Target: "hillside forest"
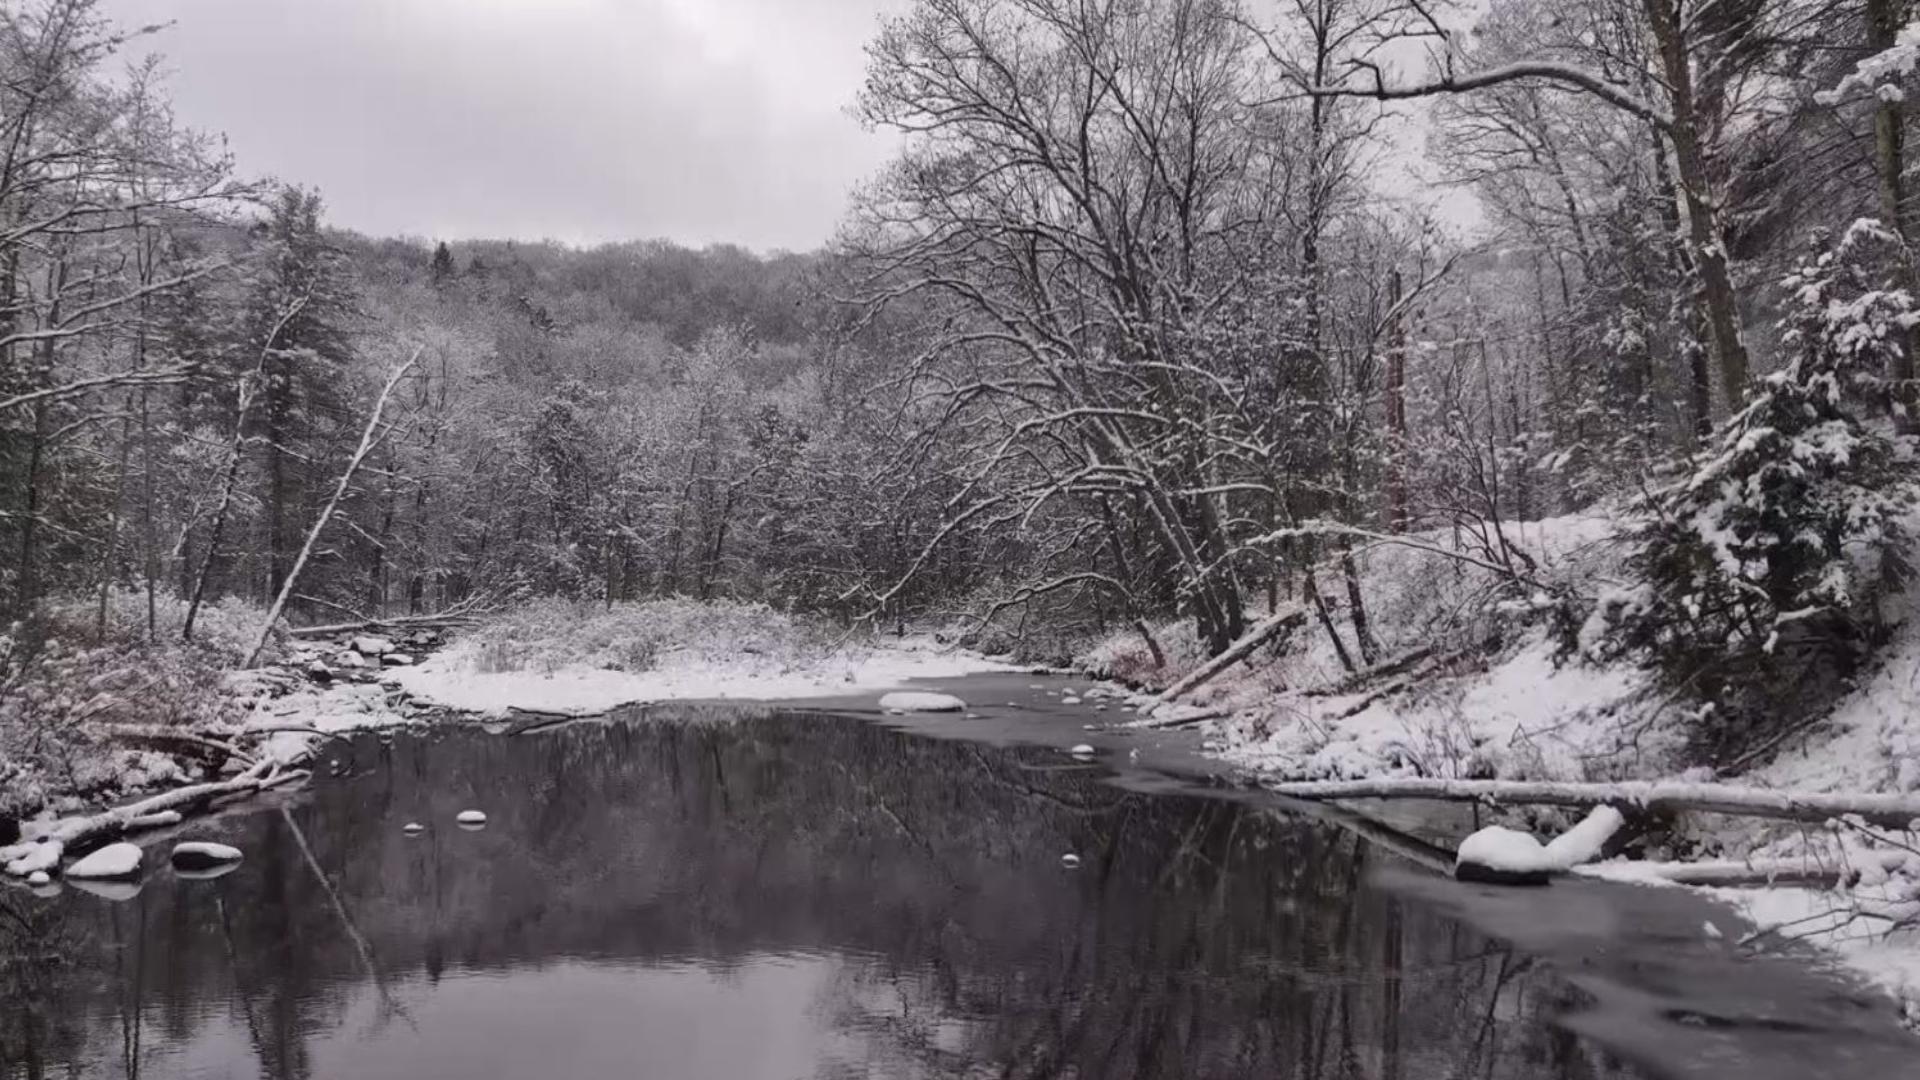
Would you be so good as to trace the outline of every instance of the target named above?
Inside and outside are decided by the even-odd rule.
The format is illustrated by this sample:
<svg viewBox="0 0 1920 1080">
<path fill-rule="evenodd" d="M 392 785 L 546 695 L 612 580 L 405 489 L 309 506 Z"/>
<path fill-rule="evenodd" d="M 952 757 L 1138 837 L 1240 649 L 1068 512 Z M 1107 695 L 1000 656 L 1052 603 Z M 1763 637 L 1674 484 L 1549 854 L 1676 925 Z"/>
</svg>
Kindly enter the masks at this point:
<svg viewBox="0 0 1920 1080">
<path fill-rule="evenodd" d="M 1120 633 L 1158 660 L 1181 647 L 1214 656 L 1289 612 L 1355 673 L 1386 663 L 1365 552 L 1397 544 L 1488 575 L 1475 609 L 1550 628 L 1570 661 L 1644 665 L 1677 697 L 1720 704 L 1698 714 L 1702 753 L 1735 754 L 1838 695 L 1886 639 L 1907 567 L 1903 523 L 1910 512 L 1916 214 L 1904 98 L 1920 39 L 1904 0 L 1492 0 L 1482 11 L 1401 0 L 917 0 L 876 28 L 857 114 L 904 149 L 855 192 L 837 236 L 815 252 L 359 235 L 330 226 L 322 192 L 260 179 L 170 107 L 159 60 L 167 34 L 112 26 L 91 0 L 0 0 L 0 606 L 9 625 L 0 673 L 16 703 L 53 640 L 185 649 L 236 604 L 293 626 L 501 611 L 540 597 L 604 605 L 667 597 L 755 603 L 887 633 L 934 625 L 972 643 L 1051 659 Z M 1623 570 L 1607 580 L 1548 579 L 1519 540 L 1519 524 L 1598 510 L 1618 518 Z M 1382 181 L 1404 166 L 1472 201 L 1471 224 Z"/>
</svg>

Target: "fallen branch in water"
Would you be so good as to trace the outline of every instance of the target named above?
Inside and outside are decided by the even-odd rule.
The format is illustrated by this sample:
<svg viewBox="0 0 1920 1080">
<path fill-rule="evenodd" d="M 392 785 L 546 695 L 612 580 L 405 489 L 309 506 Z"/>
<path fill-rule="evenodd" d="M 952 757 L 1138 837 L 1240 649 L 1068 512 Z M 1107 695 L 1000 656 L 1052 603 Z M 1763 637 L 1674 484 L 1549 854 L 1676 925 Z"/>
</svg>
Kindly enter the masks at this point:
<svg viewBox="0 0 1920 1080">
<path fill-rule="evenodd" d="M 0 860 L 8 874 L 22 876 L 56 867 L 66 849 L 100 839 L 178 823 L 182 811 L 198 807 L 218 798 L 239 793 L 253 794 L 307 775 L 303 772 L 285 772 L 278 763 L 261 762 L 229 780 L 186 786 L 96 814 L 60 820 L 43 830 L 24 837 L 20 843 L 0 848 Z"/>
<path fill-rule="evenodd" d="M 1207 721 L 1225 718 L 1232 714 L 1225 710 L 1210 710 L 1190 715 L 1185 715 L 1162 719 L 1149 719 L 1136 722 L 1128 726 L 1137 730 L 1171 730 L 1196 725 Z"/>
<path fill-rule="evenodd" d="M 1903 869 L 1916 859 L 1910 852 L 1895 850 L 1850 852 L 1844 860 L 1824 860 L 1813 856 L 1754 860 L 1715 860 L 1695 862 L 1609 862 L 1580 867 L 1575 873 L 1607 880 L 1719 887 L 1759 887 L 1781 885 L 1798 885 L 1830 889 L 1856 880 L 1867 870 L 1891 873 Z"/>
<path fill-rule="evenodd" d="M 1349 781 L 1284 782 L 1268 785 L 1270 791 L 1301 799 L 1412 799 L 1582 807 L 1612 806 L 1643 809 L 1653 813 L 1690 811 L 1816 823 L 1853 816 L 1878 826 L 1907 831 L 1920 817 L 1920 795 L 1802 793 L 1704 783 L 1660 782 L 1591 783 L 1399 778 Z"/>
</svg>

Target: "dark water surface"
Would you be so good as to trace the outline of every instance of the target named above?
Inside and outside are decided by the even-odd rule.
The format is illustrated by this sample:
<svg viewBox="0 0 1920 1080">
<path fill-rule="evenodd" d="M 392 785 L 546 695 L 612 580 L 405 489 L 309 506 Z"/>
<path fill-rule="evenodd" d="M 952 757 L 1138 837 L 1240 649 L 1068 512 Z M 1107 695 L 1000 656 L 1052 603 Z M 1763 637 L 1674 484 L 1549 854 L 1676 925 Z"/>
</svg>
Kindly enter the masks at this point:
<svg viewBox="0 0 1920 1080">
<path fill-rule="evenodd" d="M 922 738 L 849 717 L 683 707 L 510 737 L 465 730 L 341 748 L 346 773 L 286 802 L 189 824 L 181 835 L 230 841 L 248 852 L 241 868 L 214 881 L 183 880 L 161 867 L 130 897 L 0 889 L 0 1077 L 657 1078 L 744 1080 L 816 1077 L 1234 1077 L 1573 1080 L 1654 1076 L 1898 1076 L 1852 1070 L 1917 1060 L 1877 1007 L 1822 983 L 1720 975 L 1725 995 L 1673 990 L 1686 949 L 1701 949 L 1697 908 L 1676 899 L 1645 910 L 1651 945 L 1598 887 L 1543 890 L 1518 901 L 1431 880 L 1354 831 L 1229 799 L 1126 790 L 1054 750 Z M 454 825 L 467 807 L 489 813 L 484 831 Z"/>
</svg>

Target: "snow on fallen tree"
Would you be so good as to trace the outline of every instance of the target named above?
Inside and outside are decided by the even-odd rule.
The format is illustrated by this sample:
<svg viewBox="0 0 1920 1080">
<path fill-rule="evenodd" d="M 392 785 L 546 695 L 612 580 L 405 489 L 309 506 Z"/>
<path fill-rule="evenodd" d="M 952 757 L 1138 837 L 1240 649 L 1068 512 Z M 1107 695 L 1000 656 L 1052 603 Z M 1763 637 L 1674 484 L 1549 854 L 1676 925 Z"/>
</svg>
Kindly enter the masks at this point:
<svg viewBox="0 0 1920 1080">
<path fill-rule="evenodd" d="M 1746 860 L 1711 860 L 1692 862 L 1615 861 L 1577 867 L 1574 873 L 1612 881 L 1715 887 L 1740 887 L 1796 885 L 1832 888 L 1866 878 L 1909 870 L 1920 864 L 1920 857 L 1904 849 L 1848 851 L 1844 856 L 1828 858 L 1809 853 L 1803 856 Z"/>
<path fill-rule="evenodd" d="M 1567 872 L 1579 865 L 1601 858 L 1609 841 L 1625 827 L 1626 818 L 1613 806 L 1600 806 L 1592 810 L 1579 824 L 1544 846 L 1533 835 L 1499 826 L 1489 826 L 1474 833 L 1459 845 L 1452 871 L 1458 880 L 1502 884 L 1544 884 L 1553 875 Z"/>
<path fill-rule="evenodd" d="M 1168 688 L 1149 706 L 1148 711 L 1174 702 L 1249 656 L 1265 642 L 1283 631 L 1289 631 L 1305 622 L 1306 611 L 1305 607 L 1291 607 L 1277 613 L 1253 628 L 1228 648 Z"/>
<path fill-rule="evenodd" d="M 304 771 L 283 771 L 276 763 L 263 762 L 229 780 L 197 784 L 158 794 L 128 805 L 89 815 L 59 820 L 48 825 L 24 824 L 25 835 L 20 843 L 0 847 L 0 863 L 8 874 L 21 877 L 56 866 L 66 850 L 103 837 L 121 836 L 146 829 L 176 824 L 181 820 L 180 811 L 232 795 L 253 794 L 307 775 Z"/>
<path fill-rule="evenodd" d="M 1794 792 L 1711 783 L 1630 781 L 1602 783 L 1442 779 L 1438 778 L 1391 778 L 1347 781 L 1284 782 L 1268 785 L 1270 791 L 1300 799 L 1412 799 L 1582 807 L 1633 807 L 1655 813 L 1700 812 L 1817 823 L 1832 819 L 1857 817 L 1873 825 L 1907 831 L 1920 817 L 1920 794 L 1867 794 Z"/>
</svg>

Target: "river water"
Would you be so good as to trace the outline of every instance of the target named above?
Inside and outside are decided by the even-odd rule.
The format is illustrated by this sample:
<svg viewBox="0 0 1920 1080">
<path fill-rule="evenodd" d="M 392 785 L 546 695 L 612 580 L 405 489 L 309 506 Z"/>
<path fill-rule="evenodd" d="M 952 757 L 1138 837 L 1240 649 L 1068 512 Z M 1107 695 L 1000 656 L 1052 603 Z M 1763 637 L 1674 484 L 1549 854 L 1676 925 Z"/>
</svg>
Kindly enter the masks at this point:
<svg viewBox="0 0 1920 1080">
<path fill-rule="evenodd" d="M 214 880 L 184 880 L 161 866 L 138 887 L 42 895 L 0 888 L 0 1077 L 468 1079 L 633 1077 L 742 1080 L 824 1077 L 1234 1077 L 1570 1080 L 1637 1077 L 1916 1076 L 1914 1049 L 1881 1004 L 1792 960 L 1749 957 L 1702 932 L 1702 920 L 1726 916 L 1678 891 L 1571 885 L 1507 893 L 1444 882 L 1353 829 L 1237 798 L 1124 783 L 1053 748 L 930 738 L 843 715 L 679 706 L 515 735 L 456 729 L 337 747 L 338 770 L 296 795 L 187 824 L 178 835 L 232 842 L 248 854 L 238 870 Z M 470 807 L 490 815 L 479 831 L 454 823 Z"/>
</svg>

